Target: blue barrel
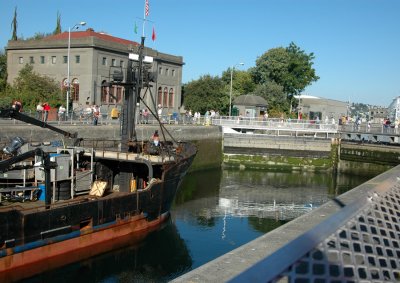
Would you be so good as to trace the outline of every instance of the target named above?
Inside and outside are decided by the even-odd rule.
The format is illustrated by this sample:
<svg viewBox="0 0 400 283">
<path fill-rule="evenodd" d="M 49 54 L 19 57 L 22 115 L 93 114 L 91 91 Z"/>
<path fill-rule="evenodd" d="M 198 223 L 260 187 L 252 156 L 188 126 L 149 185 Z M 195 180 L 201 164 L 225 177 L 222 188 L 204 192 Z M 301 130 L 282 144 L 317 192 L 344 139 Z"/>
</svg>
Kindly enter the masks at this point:
<svg viewBox="0 0 400 283">
<path fill-rule="evenodd" d="M 38 200 L 46 201 L 45 200 L 45 184 L 39 184 L 38 186 L 40 190 L 39 192 L 39 196 Z"/>
</svg>

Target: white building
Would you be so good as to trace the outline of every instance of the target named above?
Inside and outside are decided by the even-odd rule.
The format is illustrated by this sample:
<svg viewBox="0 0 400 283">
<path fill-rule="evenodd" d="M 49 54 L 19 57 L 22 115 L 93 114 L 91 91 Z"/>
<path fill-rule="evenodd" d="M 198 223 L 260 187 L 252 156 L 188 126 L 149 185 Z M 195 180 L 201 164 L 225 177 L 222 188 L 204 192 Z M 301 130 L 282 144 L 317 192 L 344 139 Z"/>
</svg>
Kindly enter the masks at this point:
<svg viewBox="0 0 400 283">
<path fill-rule="evenodd" d="M 395 98 L 394 98 L 391 104 L 389 105 L 388 110 L 388 118 L 392 121 L 400 120 L 400 96 L 399 96 Z"/>
<path fill-rule="evenodd" d="M 329 99 L 308 95 L 303 95 L 293 96 L 299 100 L 298 105 L 298 109 L 299 113 L 302 113 L 302 118 L 306 117 L 311 120 L 313 120 L 317 118 L 323 121 L 327 117 L 330 119 L 334 118 L 336 121 L 343 116 L 348 116 L 348 103 L 336 100 Z"/>
</svg>

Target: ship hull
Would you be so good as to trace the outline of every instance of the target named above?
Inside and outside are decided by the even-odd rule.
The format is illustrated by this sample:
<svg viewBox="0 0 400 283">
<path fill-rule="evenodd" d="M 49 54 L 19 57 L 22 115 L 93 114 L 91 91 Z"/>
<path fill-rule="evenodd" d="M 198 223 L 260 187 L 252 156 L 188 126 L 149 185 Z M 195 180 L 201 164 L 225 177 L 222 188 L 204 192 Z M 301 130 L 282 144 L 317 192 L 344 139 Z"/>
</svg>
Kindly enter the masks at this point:
<svg viewBox="0 0 400 283">
<path fill-rule="evenodd" d="M 60 237 L 57 242 L 39 241 L 28 244 L 37 248 L 28 249 L 20 252 L 17 252 L 25 247 L 14 250 L 10 248 L 7 252 L 10 254 L 0 259 L 0 282 L 12 282 L 35 275 L 47 270 L 52 269 L 71 263 L 83 260 L 99 254 L 137 243 L 143 240 L 148 234 L 157 230 L 170 218 L 168 212 L 149 222 L 144 215 L 135 216 L 128 220 L 121 220 L 106 227 L 96 227 L 92 229 L 83 230 L 78 233 L 74 233 Z"/>
<path fill-rule="evenodd" d="M 191 164 L 196 154 L 196 150 L 193 146 L 188 154 L 175 162 L 165 163 L 153 166 L 155 171 L 159 170 L 159 178 L 155 178 L 150 184 L 132 191 L 112 192 L 102 197 L 85 196 L 46 206 L 44 202 L 37 202 L 38 206 L 27 208 L 17 206 L 10 208 L 5 207 L 0 210 L 0 267 L 0 282 L 11 282 L 35 275 L 44 271 L 58 267 L 141 241 L 150 233 L 160 228 L 168 220 L 170 209 L 180 184 Z M 134 169 L 134 162 L 119 162 L 118 166 L 113 162 L 114 167 L 122 168 L 128 172 Z M 99 163 L 110 165 L 106 160 L 98 160 Z"/>
</svg>

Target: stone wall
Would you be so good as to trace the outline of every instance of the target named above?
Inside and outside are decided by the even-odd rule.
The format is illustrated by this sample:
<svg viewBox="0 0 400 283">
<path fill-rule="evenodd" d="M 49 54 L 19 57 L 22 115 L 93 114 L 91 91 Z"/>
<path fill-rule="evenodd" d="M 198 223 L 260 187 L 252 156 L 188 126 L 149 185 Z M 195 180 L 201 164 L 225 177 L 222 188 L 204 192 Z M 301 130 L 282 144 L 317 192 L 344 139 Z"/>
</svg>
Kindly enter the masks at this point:
<svg viewBox="0 0 400 283">
<path fill-rule="evenodd" d="M 272 136 L 249 134 L 224 134 L 224 167 L 231 167 L 259 169 L 271 171 L 328 171 L 334 168 L 332 153 L 331 139 L 317 139 L 310 137 Z"/>
<path fill-rule="evenodd" d="M 198 148 L 198 153 L 191 170 L 197 170 L 224 167 L 249 168 L 266 170 L 303 171 L 325 171 L 336 170 L 340 172 L 361 174 L 373 172 L 380 173 L 400 163 L 400 147 L 396 147 L 384 145 L 356 144 L 343 142 L 339 144 L 339 140 L 308 137 L 276 136 L 249 134 L 223 134 L 221 128 L 216 126 L 167 125 L 163 131 L 156 125 L 137 125 L 137 135 L 139 140 L 150 138 L 154 131 L 158 129 L 162 139 L 170 140 L 195 142 Z M 61 140 L 63 136 L 48 129 L 34 126 L 10 123 L 1 125 L 0 143 L 1 147 L 10 142 L 11 138 L 18 136 L 29 142 Z M 120 129 L 118 125 L 102 125 L 98 126 L 86 125 L 62 125 L 61 129 L 71 132 L 77 132 L 79 137 L 86 140 L 95 142 L 94 147 L 101 147 L 103 141 L 111 141 L 117 148 L 120 138 Z"/>
<path fill-rule="evenodd" d="M 219 168 L 222 163 L 222 132 L 220 127 L 208 126 L 167 125 L 163 131 L 159 127 L 151 125 L 138 125 L 137 130 L 138 140 L 149 140 L 156 128 L 159 132 L 161 140 L 190 141 L 194 142 L 198 148 L 198 153 L 190 170 L 198 170 L 214 168 Z M 0 142 L 1 148 L 6 144 L 8 144 L 12 138 L 17 136 L 22 138 L 27 142 L 36 142 L 62 140 L 63 136 L 49 129 L 28 125 L 7 125 L 1 124 Z M 86 125 L 74 126 L 60 126 L 59 128 L 72 133 L 78 133 L 78 137 L 85 139 L 85 144 L 91 144 L 91 141 L 95 141 L 94 147 L 101 147 L 104 141 L 109 141 L 117 147 L 120 139 L 120 129 L 118 125 L 104 125 L 98 126 Z"/>
</svg>

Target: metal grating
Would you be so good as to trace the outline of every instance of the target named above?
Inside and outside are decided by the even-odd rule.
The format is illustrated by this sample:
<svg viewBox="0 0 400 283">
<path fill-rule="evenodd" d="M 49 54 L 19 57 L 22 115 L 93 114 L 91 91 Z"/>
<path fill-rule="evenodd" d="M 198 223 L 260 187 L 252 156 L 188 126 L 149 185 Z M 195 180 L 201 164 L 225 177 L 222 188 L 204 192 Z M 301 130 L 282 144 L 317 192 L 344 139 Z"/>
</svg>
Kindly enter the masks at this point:
<svg viewBox="0 0 400 283">
<path fill-rule="evenodd" d="M 335 201 L 342 207 L 339 211 L 327 219 L 240 274 L 229 282 L 276 282 L 307 283 L 330 282 L 334 283 L 345 282 L 400 282 L 400 176 L 393 182 L 387 181 L 385 185 L 377 185 L 373 191 L 359 190 L 360 198 L 347 205 L 342 204 L 339 199 Z"/>
<path fill-rule="evenodd" d="M 376 196 L 369 199 L 371 203 L 343 226 L 314 248 L 272 281 L 304 282 L 400 282 L 400 226 L 399 222 L 400 210 L 400 190 L 397 185 L 381 197 Z"/>
</svg>

